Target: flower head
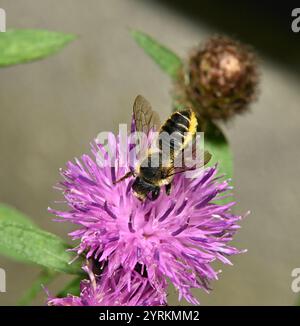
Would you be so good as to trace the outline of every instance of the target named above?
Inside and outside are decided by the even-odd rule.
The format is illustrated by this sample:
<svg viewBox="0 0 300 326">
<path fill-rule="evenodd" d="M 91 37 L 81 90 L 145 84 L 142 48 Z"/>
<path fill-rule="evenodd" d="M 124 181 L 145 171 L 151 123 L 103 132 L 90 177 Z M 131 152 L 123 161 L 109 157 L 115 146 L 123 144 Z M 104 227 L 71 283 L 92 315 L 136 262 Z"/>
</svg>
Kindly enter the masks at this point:
<svg viewBox="0 0 300 326">
<path fill-rule="evenodd" d="M 110 134 L 108 145 L 113 148 L 116 144 L 115 166 L 99 166 L 89 155 L 82 155 L 81 161 L 67 162 L 67 168 L 61 172 L 65 180 L 61 183 L 65 198 L 71 210 L 67 211 L 50 210 L 64 221 L 69 221 L 81 227 L 70 234 L 74 240 L 79 239 L 81 243 L 74 249 L 80 254 L 85 253 L 88 258 L 92 258 L 103 264 L 107 264 L 106 277 L 112 277 L 120 268 L 133 277 L 138 272 L 146 277 L 151 285 L 160 293 L 166 289 L 166 278 L 170 280 L 178 290 L 180 298 L 184 297 L 191 303 L 197 303 L 191 292 L 191 288 L 200 288 L 209 291 L 209 281 L 217 279 L 217 273 L 210 264 L 216 260 L 229 264 L 228 256 L 241 252 L 228 244 L 239 227 L 237 223 L 241 217 L 232 214 L 230 210 L 234 203 L 216 204 L 230 188 L 227 181 L 220 181 L 217 176 L 217 167 L 210 167 L 198 172 L 196 178 L 187 178 L 182 174 L 177 174 L 172 183 L 172 190 L 169 196 L 163 190 L 157 200 L 141 202 L 133 195 L 131 188 L 134 178 L 129 178 L 115 185 L 113 182 L 128 172 L 128 168 L 119 166 L 121 146 L 119 139 Z M 92 152 L 96 160 L 99 150 L 104 151 L 101 145 L 92 145 Z M 126 146 L 131 149 L 129 142 Z"/>
<path fill-rule="evenodd" d="M 104 269 L 100 276 L 96 276 L 90 268 L 86 266 L 84 269 L 89 275 L 89 280 L 82 280 L 80 287 L 80 296 L 69 295 L 64 298 L 49 298 L 48 305 L 61 306 L 157 306 L 166 304 L 166 297 L 164 292 L 159 292 L 151 286 L 148 280 L 137 272 L 131 273 L 132 274 L 125 273 L 123 269 L 116 270 L 112 276 L 108 276 Z"/>
</svg>

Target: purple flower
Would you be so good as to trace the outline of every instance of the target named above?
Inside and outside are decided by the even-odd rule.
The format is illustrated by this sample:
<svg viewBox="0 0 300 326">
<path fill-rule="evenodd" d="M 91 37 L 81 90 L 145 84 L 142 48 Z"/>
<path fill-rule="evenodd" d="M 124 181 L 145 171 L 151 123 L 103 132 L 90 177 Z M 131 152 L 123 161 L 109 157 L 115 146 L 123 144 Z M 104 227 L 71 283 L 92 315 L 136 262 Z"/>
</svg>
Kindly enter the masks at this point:
<svg viewBox="0 0 300 326">
<path fill-rule="evenodd" d="M 61 183 L 65 198 L 71 210 L 67 211 L 50 210 L 62 220 L 71 222 L 81 227 L 70 234 L 74 240 L 79 239 L 81 243 L 74 249 L 79 254 L 85 253 L 87 258 L 92 257 L 102 263 L 107 263 L 107 278 L 112 277 L 120 267 L 136 276 L 137 265 L 147 277 L 151 285 L 159 292 L 164 291 L 167 277 L 179 291 L 179 299 L 184 298 L 194 304 L 198 303 L 191 293 L 191 288 L 201 288 L 209 292 L 209 281 L 218 279 L 218 272 L 212 268 L 211 263 L 217 260 L 229 265 L 228 256 L 242 252 L 228 244 L 239 227 L 237 223 L 242 217 L 231 213 L 233 202 L 226 204 L 218 204 L 217 201 L 231 194 L 224 194 L 231 189 L 227 181 L 221 181 L 217 176 L 217 167 L 209 167 L 199 172 L 197 178 L 187 178 L 182 174 L 176 175 L 172 184 L 172 191 L 168 197 L 163 190 L 157 200 L 141 202 L 134 196 L 131 190 L 133 177 L 115 185 L 112 182 L 124 175 L 130 169 L 119 166 L 121 148 L 119 138 L 110 133 L 109 144 L 112 149 L 116 144 L 115 167 L 105 166 L 99 166 L 89 155 L 83 155 L 80 161 L 68 162 L 66 170 L 61 171 L 65 180 Z M 92 152 L 96 160 L 99 151 L 104 151 L 103 146 L 92 144 Z M 128 151 L 132 148 L 128 142 Z"/>
<path fill-rule="evenodd" d="M 165 291 L 158 292 L 152 287 L 147 279 L 136 272 L 132 273 L 125 273 L 123 269 L 117 269 L 111 277 L 104 271 L 101 275 L 101 277 L 96 276 L 89 267 L 84 267 L 84 269 L 89 275 L 90 280 L 82 280 L 80 287 L 80 297 L 69 295 L 64 298 L 50 298 L 48 301 L 48 305 L 59 306 L 158 306 L 166 304 L 166 300 Z"/>
</svg>

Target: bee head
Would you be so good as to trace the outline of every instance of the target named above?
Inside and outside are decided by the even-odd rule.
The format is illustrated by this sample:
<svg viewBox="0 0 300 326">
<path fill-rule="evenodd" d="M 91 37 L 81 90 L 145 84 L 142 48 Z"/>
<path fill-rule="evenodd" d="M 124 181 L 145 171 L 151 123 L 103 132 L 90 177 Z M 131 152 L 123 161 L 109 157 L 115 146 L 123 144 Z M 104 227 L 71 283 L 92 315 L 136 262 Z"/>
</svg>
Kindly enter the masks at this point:
<svg viewBox="0 0 300 326">
<path fill-rule="evenodd" d="M 133 193 L 139 200 L 144 201 L 147 197 L 148 193 L 154 190 L 155 188 L 156 187 L 146 182 L 142 179 L 139 177 L 137 177 L 133 183 L 132 185 L 132 189 Z"/>
</svg>

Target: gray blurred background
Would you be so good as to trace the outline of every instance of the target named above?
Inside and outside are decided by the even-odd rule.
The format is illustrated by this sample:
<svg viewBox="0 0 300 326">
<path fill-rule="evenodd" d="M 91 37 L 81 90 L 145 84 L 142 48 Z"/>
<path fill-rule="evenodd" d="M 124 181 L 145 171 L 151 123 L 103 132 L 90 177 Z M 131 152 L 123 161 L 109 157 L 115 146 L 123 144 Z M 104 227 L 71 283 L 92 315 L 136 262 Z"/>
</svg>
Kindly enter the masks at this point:
<svg viewBox="0 0 300 326">
<path fill-rule="evenodd" d="M 209 295 L 198 293 L 202 305 L 294 305 L 298 296 L 291 291 L 291 270 L 300 266 L 299 165 L 299 125 L 300 121 L 299 62 L 299 45 L 300 35 L 293 34 L 290 29 L 291 20 L 289 7 L 279 8 L 275 4 L 268 6 L 263 1 L 258 5 L 235 4 L 229 1 L 189 1 L 87 0 L 29 0 L 25 1 L 1 0 L 0 6 L 6 10 L 8 28 L 40 28 L 78 34 L 79 38 L 60 53 L 42 61 L 0 70 L 0 200 L 16 207 L 33 218 L 38 225 L 65 238 L 70 225 L 53 223 L 46 209 L 62 196 L 51 188 L 59 179 L 58 169 L 64 166 L 66 161 L 89 151 L 89 144 L 99 131 L 116 130 L 120 122 L 128 122 L 134 97 L 140 93 L 147 97 L 164 118 L 169 114 L 171 102 L 169 93 L 171 86 L 170 81 L 135 44 L 128 33 L 128 27 L 138 28 L 157 38 L 183 57 L 194 45 L 217 32 L 223 32 L 253 45 L 260 56 L 262 78 L 260 100 L 253 105 L 252 112 L 236 119 L 224 127 L 234 155 L 235 171 L 234 175 L 235 193 L 238 204 L 236 211 L 241 213 L 251 209 L 252 214 L 243 222 L 234 244 L 240 248 L 248 248 L 248 253 L 233 258 L 234 267 L 224 266 L 219 281 L 213 284 L 214 291 Z M 7 293 L 0 293 L 0 305 L 14 305 L 38 274 L 39 268 L 16 263 L 0 256 L 0 266 L 7 272 Z M 67 281 L 67 277 L 62 277 L 49 287 L 52 294 Z M 177 304 L 177 294 L 171 290 L 170 304 Z M 34 304 L 44 304 L 42 293 Z"/>
</svg>

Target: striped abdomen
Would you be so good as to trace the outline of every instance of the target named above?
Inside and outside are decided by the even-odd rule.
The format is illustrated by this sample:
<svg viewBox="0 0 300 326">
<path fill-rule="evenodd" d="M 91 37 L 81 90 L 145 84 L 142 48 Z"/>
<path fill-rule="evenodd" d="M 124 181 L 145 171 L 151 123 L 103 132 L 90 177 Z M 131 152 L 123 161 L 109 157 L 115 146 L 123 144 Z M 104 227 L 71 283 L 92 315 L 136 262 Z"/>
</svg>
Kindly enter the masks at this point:
<svg viewBox="0 0 300 326">
<path fill-rule="evenodd" d="M 191 141 L 197 130 L 197 120 L 195 114 L 192 110 L 186 109 L 186 110 L 174 112 L 166 121 L 161 127 L 160 132 L 160 138 L 159 147 L 160 151 L 164 152 L 164 149 L 170 149 L 173 159 L 179 151 L 185 148 L 187 144 Z"/>
</svg>

